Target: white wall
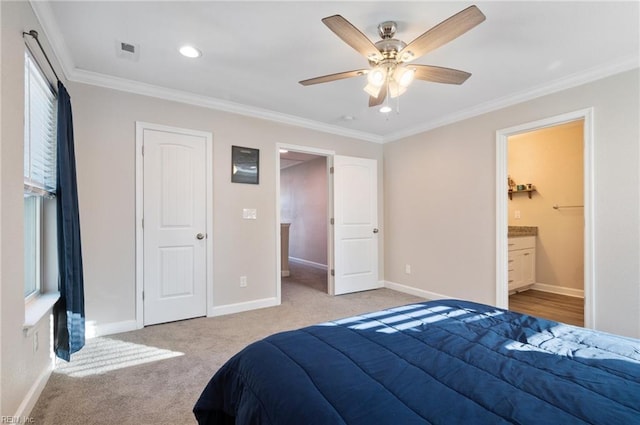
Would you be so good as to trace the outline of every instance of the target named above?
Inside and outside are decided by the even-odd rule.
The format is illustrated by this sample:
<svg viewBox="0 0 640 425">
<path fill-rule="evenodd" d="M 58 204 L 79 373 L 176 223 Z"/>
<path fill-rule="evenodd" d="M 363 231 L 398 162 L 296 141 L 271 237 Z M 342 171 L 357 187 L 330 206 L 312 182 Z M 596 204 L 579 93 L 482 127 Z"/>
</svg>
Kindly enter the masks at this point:
<svg viewBox="0 0 640 425">
<path fill-rule="evenodd" d="M 595 209 L 595 261 L 596 305 L 595 324 L 598 329 L 640 338 L 640 215 L 638 189 L 640 182 L 639 73 L 637 69 L 459 122 L 389 144 L 384 147 L 386 252 L 385 259 L 386 280 L 405 285 L 420 291 L 490 303 L 495 303 L 496 273 L 495 211 L 496 131 L 593 106 L 595 113 L 594 149 Z M 404 274 L 404 266 L 409 262 L 412 266 L 412 275 Z"/>
<path fill-rule="evenodd" d="M 27 337 L 22 333 L 25 320 L 23 253 L 23 180 L 24 58 L 25 44 L 22 37 L 22 31 L 37 30 L 41 35 L 40 40 L 47 49 L 48 44 L 42 33 L 29 4 L 24 1 L 12 2 L 0 2 L 1 20 L 1 105 L 0 186 L 0 336 L 0 416 L 27 415 L 45 383 L 51 369 L 49 332 L 50 326 L 49 315 L 45 316 L 32 330 L 38 333 L 39 350 L 35 353 L 33 347 L 33 334 Z"/>
<path fill-rule="evenodd" d="M 74 114 L 78 184 L 84 260 L 87 321 L 95 323 L 99 326 L 135 321 L 135 122 L 140 121 L 213 132 L 213 192 L 213 228 L 214 288 L 211 302 L 217 307 L 260 300 L 276 296 L 276 212 L 279 205 L 276 199 L 276 144 L 283 143 L 334 151 L 338 154 L 371 158 L 379 160 L 379 172 L 382 176 L 382 145 L 350 139 L 233 114 L 82 84 L 69 84 Z M 230 183 L 231 145 L 247 146 L 260 149 L 260 185 Z M 242 220 L 242 208 L 257 208 L 257 220 Z M 248 276 L 248 288 L 239 288 L 240 275 Z M 383 212 L 381 196 L 378 213 Z M 380 260 L 380 275 L 384 271 Z M 382 177 L 378 187 L 382 191 Z"/>
</svg>

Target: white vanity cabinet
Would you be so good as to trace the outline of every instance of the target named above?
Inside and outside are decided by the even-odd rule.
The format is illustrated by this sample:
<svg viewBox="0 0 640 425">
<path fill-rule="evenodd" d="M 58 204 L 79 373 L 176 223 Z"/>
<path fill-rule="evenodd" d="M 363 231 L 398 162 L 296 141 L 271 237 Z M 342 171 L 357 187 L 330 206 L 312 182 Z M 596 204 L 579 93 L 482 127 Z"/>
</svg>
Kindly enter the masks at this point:
<svg viewBox="0 0 640 425">
<path fill-rule="evenodd" d="M 525 287 L 532 285 L 536 282 L 535 270 L 536 258 L 536 236 L 522 236 L 520 237 L 512 237 L 508 238 L 508 287 L 509 291 L 521 290 Z"/>
</svg>

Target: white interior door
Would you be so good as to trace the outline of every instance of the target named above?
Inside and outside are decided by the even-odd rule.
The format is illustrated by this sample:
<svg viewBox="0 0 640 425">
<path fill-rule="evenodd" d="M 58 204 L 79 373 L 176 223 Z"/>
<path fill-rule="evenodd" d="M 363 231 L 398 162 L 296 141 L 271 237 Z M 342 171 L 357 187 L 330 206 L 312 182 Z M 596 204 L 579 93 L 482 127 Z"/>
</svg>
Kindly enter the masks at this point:
<svg viewBox="0 0 640 425">
<path fill-rule="evenodd" d="M 143 137 L 143 227 L 144 261 L 143 296 L 144 326 L 206 315 L 207 232 L 206 225 L 206 137 L 176 131 L 144 128 Z"/>
<path fill-rule="evenodd" d="M 377 202 L 377 160 L 340 156 L 334 156 L 334 236 L 335 240 L 334 261 L 334 295 L 379 288 L 381 284 L 378 280 L 378 231 Z"/>
</svg>

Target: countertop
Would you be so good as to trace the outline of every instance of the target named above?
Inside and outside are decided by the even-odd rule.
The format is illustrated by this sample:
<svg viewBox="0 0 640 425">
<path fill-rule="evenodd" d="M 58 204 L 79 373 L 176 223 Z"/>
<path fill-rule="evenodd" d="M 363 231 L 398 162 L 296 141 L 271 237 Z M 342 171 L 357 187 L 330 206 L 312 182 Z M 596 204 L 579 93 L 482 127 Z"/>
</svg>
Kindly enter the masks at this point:
<svg viewBox="0 0 640 425">
<path fill-rule="evenodd" d="M 537 236 L 538 232 L 538 226 L 508 226 L 508 237 L 516 237 L 533 236 Z"/>
</svg>

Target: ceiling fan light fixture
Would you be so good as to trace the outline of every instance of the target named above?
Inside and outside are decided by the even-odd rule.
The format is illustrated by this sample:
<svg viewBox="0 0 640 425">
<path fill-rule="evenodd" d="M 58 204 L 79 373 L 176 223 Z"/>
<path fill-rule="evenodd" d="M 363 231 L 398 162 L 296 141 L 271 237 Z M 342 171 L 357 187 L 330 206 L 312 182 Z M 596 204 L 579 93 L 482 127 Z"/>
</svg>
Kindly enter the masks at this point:
<svg viewBox="0 0 640 425">
<path fill-rule="evenodd" d="M 380 67 L 376 67 L 369 72 L 367 77 L 369 84 L 374 86 L 381 87 L 384 82 L 385 82 L 386 78 L 386 70 Z"/>
<path fill-rule="evenodd" d="M 390 81 L 388 91 L 389 89 L 389 95 L 391 98 L 395 98 L 403 94 L 407 91 L 407 87 L 400 84 L 395 81 Z"/>
<path fill-rule="evenodd" d="M 386 114 L 390 113 L 392 110 L 392 108 L 388 105 L 383 105 L 379 110 L 379 112 Z"/>
<path fill-rule="evenodd" d="M 368 94 L 373 97 L 378 97 L 382 88 L 382 84 L 380 85 L 374 85 L 370 83 L 364 87 L 364 91 Z"/>
<path fill-rule="evenodd" d="M 398 84 L 401 87 L 405 88 L 409 86 L 414 79 L 415 73 L 415 68 L 403 67 L 399 66 L 394 73 L 394 79 Z"/>
</svg>

